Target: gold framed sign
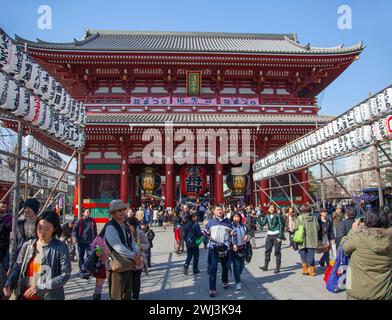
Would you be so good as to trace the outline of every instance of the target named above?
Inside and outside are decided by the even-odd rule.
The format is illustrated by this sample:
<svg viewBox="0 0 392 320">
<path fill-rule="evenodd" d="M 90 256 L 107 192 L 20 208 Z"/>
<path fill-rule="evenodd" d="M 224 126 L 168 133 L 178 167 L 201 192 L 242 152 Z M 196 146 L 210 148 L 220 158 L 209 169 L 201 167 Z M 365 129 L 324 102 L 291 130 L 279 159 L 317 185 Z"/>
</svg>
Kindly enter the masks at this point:
<svg viewBox="0 0 392 320">
<path fill-rule="evenodd" d="M 202 71 L 198 70 L 194 71 L 186 71 L 186 88 L 187 96 L 198 96 L 201 94 L 202 82 Z"/>
</svg>

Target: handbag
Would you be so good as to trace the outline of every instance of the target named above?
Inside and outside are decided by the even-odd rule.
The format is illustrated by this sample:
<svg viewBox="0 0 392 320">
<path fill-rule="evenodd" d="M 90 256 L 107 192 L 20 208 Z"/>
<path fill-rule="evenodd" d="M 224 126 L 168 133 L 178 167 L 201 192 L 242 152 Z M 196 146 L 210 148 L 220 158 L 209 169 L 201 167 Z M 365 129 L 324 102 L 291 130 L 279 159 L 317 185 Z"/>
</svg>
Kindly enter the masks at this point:
<svg viewBox="0 0 392 320">
<path fill-rule="evenodd" d="M 304 242 L 305 235 L 305 231 L 304 226 L 302 223 L 298 225 L 298 229 L 295 232 L 293 236 L 293 241 L 298 244 L 300 244 Z"/>
<path fill-rule="evenodd" d="M 111 248 L 110 244 L 106 242 L 106 247 L 109 265 L 112 272 L 124 272 L 129 271 L 133 268 L 135 264 L 135 260 L 129 259 L 124 257 L 117 252 Z"/>
<path fill-rule="evenodd" d="M 250 243 L 250 241 L 248 241 L 247 243 L 246 241 L 246 246 L 245 251 L 246 249 L 245 261 L 248 263 L 250 263 L 251 259 L 252 259 L 253 253 L 252 247 Z"/>
</svg>

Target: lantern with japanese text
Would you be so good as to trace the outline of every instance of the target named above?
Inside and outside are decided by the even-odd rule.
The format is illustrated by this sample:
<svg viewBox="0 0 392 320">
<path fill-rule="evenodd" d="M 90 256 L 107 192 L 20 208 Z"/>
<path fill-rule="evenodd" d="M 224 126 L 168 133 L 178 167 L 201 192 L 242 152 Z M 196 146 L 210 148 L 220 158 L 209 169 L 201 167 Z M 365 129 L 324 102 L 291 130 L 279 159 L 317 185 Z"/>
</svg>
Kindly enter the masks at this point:
<svg viewBox="0 0 392 320">
<path fill-rule="evenodd" d="M 161 183 L 161 179 L 159 175 L 154 172 L 153 168 L 149 167 L 145 167 L 144 171 L 140 177 L 139 178 L 139 185 L 140 187 L 146 194 L 151 195 L 160 187 Z M 82 147 L 82 137 L 80 137 L 80 141 L 78 143 L 77 147 Z"/>
<path fill-rule="evenodd" d="M 206 191 L 207 179 L 207 173 L 205 168 L 201 166 L 197 165 L 187 165 L 182 168 L 180 173 L 181 177 L 181 193 L 189 198 L 196 198 L 203 195 Z"/>
<path fill-rule="evenodd" d="M 247 185 L 248 180 L 246 175 L 235 175 L 229 174 L 226 178 L 226 182 L 227 186 L 231 189 L 231 194 L 234 196 L 243 196 L 245 192 Z"/>
</svg>

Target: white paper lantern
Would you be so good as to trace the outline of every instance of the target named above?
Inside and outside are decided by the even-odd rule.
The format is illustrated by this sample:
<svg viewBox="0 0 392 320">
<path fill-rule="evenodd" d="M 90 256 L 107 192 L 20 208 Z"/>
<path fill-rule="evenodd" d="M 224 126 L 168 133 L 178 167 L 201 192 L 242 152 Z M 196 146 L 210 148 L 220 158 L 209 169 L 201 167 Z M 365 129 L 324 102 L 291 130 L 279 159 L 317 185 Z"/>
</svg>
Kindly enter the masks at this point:
<svg viewBox="0 0 392 320">
<path fill-rule="evenodd" d="M 360 108 L 362 119 L 365 122 L 371 119 L 372 117 L 369 105 L 366 101 L 365 103 L 360 104 Z"/>
<path fill-rule="evenodd" d="M 361 111 L 361 107 L 360 106 L 356 106 L 355 108 L 354 106 L 353 113 L 354 119 L 354 123 L 358 125 L 359 124 L 363 123 L 364 121 L 362 117 Z"/>
<path fill-rule="evenodd" d="M 0 100 L 0 108 L 11 111 L 15 111 L 18 108 L 19 104 L 19 100 L 20 88 L 18 84 L 12 79 L 11 78 L 7 78 L 3 73 L 0 74 L 2 74 L 1 78 L 2 78 L 1 82 L 3 83 L 2 87 L 1 85 L 2 90 L 6 89 L 2 94 L 2 96 Z M 5 82 L 6 84 L 5 86 L 4 84 Z"/>
<path fill-rule="evenodd" d="M 0 69 L 7 68 L 9 64 L 11 59 L 12 47 L 12 40 L 5 33 L 0 30 Z"/>
<path fill-rule="evenodd" d="M 41 128 L 43 130 L 47 132 L 49 132 L 53 125 L 53 115 L 54 111 L 52 107 L 48 105 L 47 106 L 46 113 L 46 117 L 44 123 Z"/>
<path fill-rule="evenodd" d="M 392 88 L 387 88 L 384 92 L 384 96 L 386 105 L 390 113 L 391 111 L 392 113 Z"/>
<path fill-rule="evenodd" d="M 381 93 L 376 96 L 377 108 L 380 115 L 388 114 L 389 110 L 387 106 L 384 93 Z"/>
<path fill-rule="evenodd" d="M 31 90 L 32 90 L 35 95 L 37 95 L 40 85 L 41 68 L 37 63 L 33 62 L 32 65 L 32 70 L 30 79 L 26 82 L 26 87 Z"/>
<path fill-rule="evenodd" d="M 10 59 L 8 64 L 3 66 L 3 71 L 11 75 L 19 74 L 21 70 L 23 61 L 23 53 L 24 55 L 23 47 L 16 45 L 13 44 L 11 50 L 11 54 Z"/>
<path fill-rule="evenodd" d="M 366 125 L 366 126 L 361 127 L 361 132 L 364 138 L 365 144 L 368 145 L 372 143 L 374 141 L 372 133 L 372 127 L 370 125 Z"/>
<path fill-rule="evenodd" d="M 42 101 L 41 101 L 38 115 L 37 112 L 32 122 L 32 124 L 38 127 L 42 127 L 43 126 L 45 122 L 48 105 Z"/>
<path fill-rule="evenodd" d="M 31 95 L 30 96 L 30 108 L 28 114 L 24 116 L 24 120 L 25 120 L 31 123 L 35 118 L 37 113 L 38 115 L 41 105 L 41 101 L 37 96 Z"/>
<path fill-rule="evenodd" d="M 354 111 L 354 109 L 350 110 L 346 115 L 347 115 L 347 121 L 349 131 L 353 126 L 355 126 L 356 125 Z"/>
<path fill-rule="evenodd" d="M 371 115 L 374 118 L 380 116 L 381 114 L 378 107 L 376 98 L 372 98 L 370 99 L 369 100 L 369 104 Z"/>
<path fill-rule="evenodd" d="M 28 90 L 24 87 L 21 86 L 20 88 L 19 97 L 19 104 L 17 108 L 13 113 L 17 116 L 23 117 L 27 115 L 29 113 L 30 109 L 30 94 Z"/>
</svg>

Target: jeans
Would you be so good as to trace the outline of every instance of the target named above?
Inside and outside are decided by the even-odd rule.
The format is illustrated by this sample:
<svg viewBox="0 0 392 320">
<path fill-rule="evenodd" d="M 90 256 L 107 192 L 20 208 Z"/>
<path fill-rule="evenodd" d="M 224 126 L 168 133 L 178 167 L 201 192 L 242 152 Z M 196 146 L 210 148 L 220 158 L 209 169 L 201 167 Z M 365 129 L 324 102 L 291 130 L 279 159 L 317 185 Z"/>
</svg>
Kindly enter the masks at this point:
<svg viewBox="0 0 392 320">
<path fill-rule="evenodd" d="M 237 284 L 242 282 L 241 281 L 240 276 L 244 268 L 245 264 L 245 249 L 244 249 L 240 251 L 241 255 L 241 256 L 234 252 L 231 252 L 231 258 L 233 265 L 233 270 L 235 281 Z"/>
<path fill-rule="evenodd" d="M 148 267 L 151 268 L 151 248 L 149 248 L 149 249 L 145 251 L 145 255 L 147 262 Z"/>
<path fill-rule="evenodd" d="M 317 249 L 311 248 L 307 248 L 305 249 L 300 249 L 299 251 L 301 259 L 304 264 L 305 262 L 307 266 L 315 266 L 315 262 L 314 258 L 316 250 Z"/>
<path fill-rule="evenodd" d="M 265 246 L 265 262 L 267 265 L 270 261 L 270 258 L 272 251 L 273 246 L 274 248 L 276 260 L 276 265 L 279 266 L 281 265 L 281 242 L 278 241 L 279 237 L 278 233 L 275 235 L 267 235 Z"/>
<path fill-rule="evenodd" d="M 77 245 L 78 253 L 79 265 L 79 269 L 82 270 L 82 266 L 83 266 L 86 253 L 90 246 L 90 244 L 78 243 Z"/>
<path fill-rule="evenodd" d="M 199 247 L 195 245 L 190 246 L 186 245 L 187 249 L 187 256 L 185 264 L 188 266 L 189 266 L 192 259 L 193 257 L 193 271 L 197 271 L 198 270 L 199 252 Z"/>
<path fill-rule="evenodd" d="M 222 267 L 222 278 L 221 276 L 222 283 L 228 283 L 228 270 L 229 252 L 225 258 L 218 258 L 218 254 L 217 253 L 214 249 L 210 248 L 208 250 L 208 262 L 209 268 L 208 266 L 209 280 L 210 290 L 216 290 L 216 280 L 218 267 L 218 263 L 220 260 Z"/>
<path fill-rule="evenodd" d="M 324 264 L 328 265 L 330 261 L 330 255 L 329 251 L 328 251 L 324 253 L 319 262 L 321 264 L 319 265 L 324 265 Z"/>
<path fill-rule="evenodd" d="M 131 271 L 132 275 L 132 298 L 136 300 L 139 299 L 140 290 L 141 286 L 141 276 L 142 270 L 133 270 Z"/>
</svg>

